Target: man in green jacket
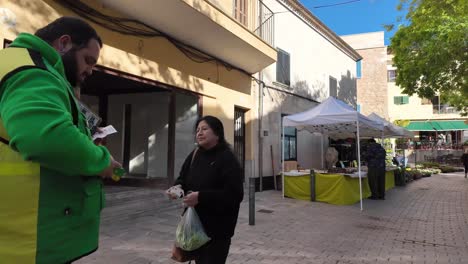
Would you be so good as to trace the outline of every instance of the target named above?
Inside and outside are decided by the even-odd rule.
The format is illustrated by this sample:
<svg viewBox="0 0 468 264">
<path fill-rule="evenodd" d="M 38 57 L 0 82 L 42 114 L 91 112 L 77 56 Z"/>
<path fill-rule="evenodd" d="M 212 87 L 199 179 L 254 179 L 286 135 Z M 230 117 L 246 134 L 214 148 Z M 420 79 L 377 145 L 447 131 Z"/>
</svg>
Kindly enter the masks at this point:
<svg viewBox="0 0 468 264">
<path fill-rule="evenodd" d="M 5 49 L 0 52 L 0 263 L 69 263 L 97 250 L 99 230 L 100 214 L 103 204 L 102 178 L 111 177 L 114 169 L 122 166 L 111 157 L 106 147 L 94 145 L 85 120 L 78 107 L 73 90 L 90 75 L 98 59 L 102 43 L 101 39 L 90 25 L 80 19 L 68 17 L 63 17 L 40 29 L 34 35 L 22 33 Z"/>
</svg>

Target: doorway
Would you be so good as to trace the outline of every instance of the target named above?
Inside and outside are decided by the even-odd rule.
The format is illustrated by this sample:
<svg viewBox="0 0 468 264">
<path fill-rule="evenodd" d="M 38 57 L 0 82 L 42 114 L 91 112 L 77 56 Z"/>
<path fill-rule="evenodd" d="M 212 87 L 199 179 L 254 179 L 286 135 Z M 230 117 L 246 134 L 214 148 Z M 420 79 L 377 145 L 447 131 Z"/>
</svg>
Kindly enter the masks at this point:
<svg viewBox="0 0 468 264">
<path fill-rule="evenodd" d="M 127 172 L 126 179 L 139 180 L 153 180 L 158 181 L 164 185 L 172 183 L 178 174 L 183 161 L 188 154 L 193 148 L 193 142 L 194 136 L 192 127 L 199 115 L 199 95 L 139 77 L 105 68 L 100 66 L 87 80 L 83 85 L 81 99 L 88 107 L 102 118 L 101 126 L 112 125 L 119 132 L 106 138 L 105 144 L 116 160 L 120 161 Z"/>
<path fill-rule="evenodd" d="M 236 107 L 235 106 L 234 113 L 234 152 L 240 163 L 242 170 L 242 176 L 244 182 L 245 180 L 245 116 L 246 110 Z"/>
</svg>

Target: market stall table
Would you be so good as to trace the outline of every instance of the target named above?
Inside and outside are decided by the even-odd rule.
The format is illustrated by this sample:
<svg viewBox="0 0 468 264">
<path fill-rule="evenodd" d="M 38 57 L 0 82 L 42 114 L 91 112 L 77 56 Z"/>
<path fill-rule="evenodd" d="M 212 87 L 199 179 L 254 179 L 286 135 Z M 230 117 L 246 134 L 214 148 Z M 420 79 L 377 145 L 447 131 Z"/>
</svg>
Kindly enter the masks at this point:
<svg viewBox="0 0 468 264">
<path fill-rule="evenodd" d="M 303 171 L 291 171 L 285 172 L 284 177 L 284 195 L 288 197 L 303 200 L 311 200 L 310 184 L 311 174 L 310 170 L 305 170 Z"/>
<path fill-rule="evenodd" d="M 385 189 L 386 191 L 390 189 L 395 187 L 395 175 L 394 173 L 395 169 L 394 168 L 386 170 L 385 179 Z"/>
<path fill-rule="evenodd" d="M 324 202 L 337 205 L 349 205 L 360 201 L 359 186 L 359 178 L 355 176 L 356 174 L 349 176 L 342 174 L 337 174 L 315 173 L 316 181 L 316 201 Z M 284 177 L 284 190 L 285 196 L 292 198 L 304 200 L 311 200 L 310 187 L 311 172 L 307 170 L 306 171 L 299 172 L 295 171 L 285 172 Z M 370 196 L 370 191 L 367 178 L 362 178 L 362 184 L 363 198 L 366 198 Z M 364 176 L 366 172 L 361 172 Z"/>
<path fill-rule="evenodd" d="M 317 192 L 316 200 L 319 201 L 339 205 L 350 205 L 360 201 L 359 184 L 359 177 L 352 177 L 342 174 L 328 174 L 316 173 L 316 194 Z M 370 191 L 368 183 L 367 177 L 362 179 L 362 195 L 363 199 L 370 196 Z"/>
</svg>

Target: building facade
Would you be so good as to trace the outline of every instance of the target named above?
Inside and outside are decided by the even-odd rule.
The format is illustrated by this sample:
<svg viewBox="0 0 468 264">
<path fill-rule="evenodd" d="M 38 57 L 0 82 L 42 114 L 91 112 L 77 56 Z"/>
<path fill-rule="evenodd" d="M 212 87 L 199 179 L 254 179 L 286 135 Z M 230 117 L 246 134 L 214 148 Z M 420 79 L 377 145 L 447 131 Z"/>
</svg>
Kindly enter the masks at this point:
<svg viewBox="0 0 468 264">
<path fill-rule="evenodd" d="M 264 179 L 265 188 L 271 187 L 272 176 L 278 174 L 281 170 L 282 132 L 282 116 L 304 111 L 314 107 L 329 96 L 333 96 L 356 107 L 356 63 L 361 59 L 360 55 L 296 0 L 264 0 L 263 3 L 275 14 L 274 21 L 274 46 L 278 52 L 277 62 L 269 66 L 260 73 L 260 79 L 264 82 L 263 93 L 259 97 L 260 107 L 262 114 L 261 126 L 259 130 L 260 144 L 261 151 L 259 161 L 261 169 L 259 173 Z M 301 168 L 320 168 L 322 151 L 328 144 L 328 139 L 319 135 L 314 135 L 304 130 L 297 130 L 293 128 L 285 128 L 285 160 L 297 162 Z"/>
<path fill-rule="evenodd" d="M 463 144 L 468 138 L 468 128 L 467 119 L 463 117 L 451 106 L 442 102 L 440 95 L 433 98 L 421 98 L 416 95 L 409 96 L 395 82 L 399 70 L 393 64 L 393 56 L 384 43 L 384 31 L 352 35 L 341 36 L 346 41 L 362 55 L 363 59 L 361 63 L 361 75 L 357 83 L 358 96 L 357 101 L 363 114 L 368 115 L 373 112 L 392 122 L 396 121 L 405 125 L 407 129 L 415 133 L 415 137 L 409 144 L 409 148 L 425 150 L 438 150 L 461 149 Z M 424 156 L 429 157 L 428 153 L 419 156 L 424 162 Z"/>
<path fill-rule="evenodd" d="M 389 117 L 388 93 L 387 72 L 387 48 L 384 44 L 384 32 L 373 32 L 369 33 L 341 36 L 341 38 L 351 45 L 364 59 L 360 62 L 360 75 L 357 79 L 357 102 L 360 112 L 366 116 L 374 112 L 380 116 L 388 119 Z"/>
<path fill-rule="evenodd" d="M 106 144 L 116 158 L 122 161 L 129 174 L 129 179 L 141 180 L 153 179 L 165 185 L 172 184 L 186 156 L 194 147 L 194 122 L 201 115 L 215 115 L 223 121 L 227 140 L 236 148 L 236 153 L 250 176 L 254 155 L 255 137 L 254 124 L 257 119 L 255 92 L 258 87 L 253 75 L 276 61 L 277 53 L 273 46 L 270 31 L 262 25 L 269 25 L 258 20 L 262 7 L 259 0 L 196 0 L 140 1 L 137 6 L 133 1 L 88 0 L 76 1 L 0 0 L 0 42 L 5 46 L 21 32 L 33 33 L 39 28 L 61 16 L 76 16 L 85 19 L 95 27 L 105 44 L 93 75 L 81 87 L 82 101 L 102 118 L 102 125 L 113 125 L 119 133 L 108 137 Z"/>
</svg>

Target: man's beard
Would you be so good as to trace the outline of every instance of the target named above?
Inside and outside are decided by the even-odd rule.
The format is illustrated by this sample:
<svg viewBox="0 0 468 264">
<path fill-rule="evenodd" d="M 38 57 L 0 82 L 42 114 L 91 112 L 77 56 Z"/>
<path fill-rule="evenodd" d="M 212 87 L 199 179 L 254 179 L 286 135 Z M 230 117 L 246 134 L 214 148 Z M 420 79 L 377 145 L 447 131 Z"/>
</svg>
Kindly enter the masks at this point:
<svg viewBox="0 0 468 264">
<path fill-rule="evenodd" d="M 74 87 L 78 86 L 80 84 L 78 79 L 77 76 L 78 69 L 76 57 L 76 50 L 77 49 L 73 48 L 69 50 L 69 51 L 62 55 L 62 59 L 65 71 L 66 77 L 70 84 Z"/>
</svg>

